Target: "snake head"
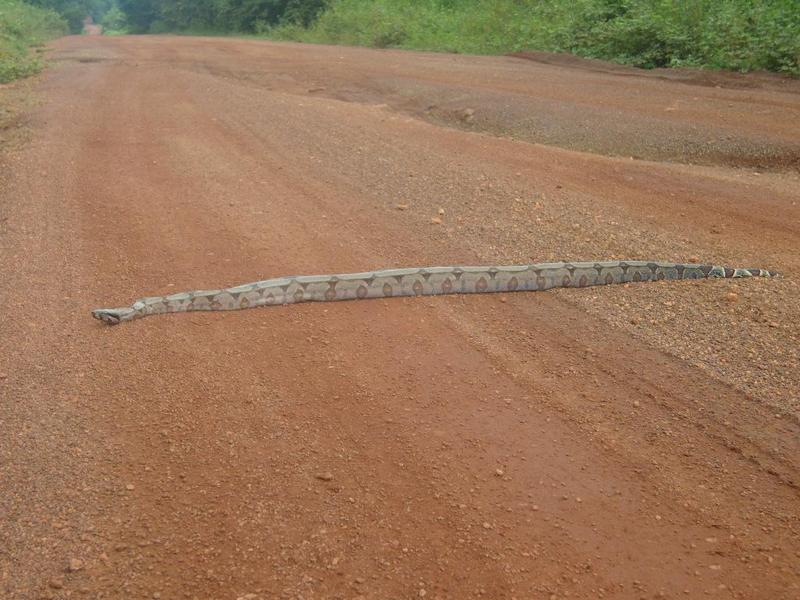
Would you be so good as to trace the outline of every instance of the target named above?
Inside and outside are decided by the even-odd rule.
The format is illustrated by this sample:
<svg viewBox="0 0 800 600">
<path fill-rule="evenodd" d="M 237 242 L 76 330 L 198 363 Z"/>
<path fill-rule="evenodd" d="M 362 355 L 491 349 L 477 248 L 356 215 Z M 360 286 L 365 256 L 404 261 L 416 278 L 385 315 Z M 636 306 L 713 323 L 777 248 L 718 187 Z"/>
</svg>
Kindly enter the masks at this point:
<svg viewBox="0 0 800 600">
<path fill-rule="evenodd" d="M 115 325 L 120 323 L 124 317 L 124 309 L 97 309 L 92 311 L 92 315 L 94 318 L 102 321 L 109 325 Z"/>
</svg>

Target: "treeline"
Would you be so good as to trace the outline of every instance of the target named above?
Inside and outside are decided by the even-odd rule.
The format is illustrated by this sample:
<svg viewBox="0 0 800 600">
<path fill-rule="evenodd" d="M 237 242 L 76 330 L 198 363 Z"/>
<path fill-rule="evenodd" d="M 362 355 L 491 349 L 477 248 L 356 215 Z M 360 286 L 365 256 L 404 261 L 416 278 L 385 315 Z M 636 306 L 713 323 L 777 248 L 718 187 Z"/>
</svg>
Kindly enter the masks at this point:
<svg viewBox="0 0 800 600">
<path fill-rule="evenodd" d="M 70 30 L 73 33 L 81 33 L 85 17 L 90 16 L 97 22 L 101 20 L 108 10 L 114 6 L 114 0 L 25 0 L 26 3 L 44 9 L 49 9 L 58 13 L 66 20 Z"/>
<path fill-rule="evenodd" d="M 5 83 L 34 73 L 41 69 L 43 63 L 37 50 L 41 50 L 43 42 L 67 33 L 67 23 L 60 15 L 53 11 L 32 6 L 17 0 L 0 0 L 0 83 Z"/>
<path fill-rule="evenodd" d="M 119 0 L 117 4 L 126 17 L 126 23 L 131 32 L 142 33 L 159 33 L 171 31 L 188 31 L 261 33 L 281 24 L 294 24 L 307 28 L 327 6 L 327 0 Z"/>
</svg>

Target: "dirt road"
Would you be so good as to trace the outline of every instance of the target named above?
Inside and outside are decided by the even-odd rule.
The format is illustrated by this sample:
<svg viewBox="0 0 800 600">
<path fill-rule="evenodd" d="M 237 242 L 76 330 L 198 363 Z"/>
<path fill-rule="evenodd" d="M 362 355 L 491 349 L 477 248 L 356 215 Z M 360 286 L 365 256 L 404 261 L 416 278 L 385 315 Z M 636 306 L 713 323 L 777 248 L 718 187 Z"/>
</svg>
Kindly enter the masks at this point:
<svg viewBox="0 0 800 600">
<path fill-rule="evenodd" d="M 558 65 L 510 57 L 461 57 L 219 39 L 72 37 L 54 43 L 51 68 L 32 85 L 36 105 L 25 110 L 28 136 L 2 150 L 0 225 L 0 596 L 7 598 L 376 598 L 715 598 L 784 599 L 800 597 L 800 252 L 800 94 L 797 84 L 757 78 L 675 81 L 586 65 Z M 230 313 L 170 315 L 108 328 L 90 318 L 90 308 L 124 305 L 141 296 L 236 284 L 279 275 L 342 272 L 397 266 L 615 258 L 698 260 L 783 271 L 783 279 L 670 283 L 544 293 L 299 305 Z"/>
</svg>

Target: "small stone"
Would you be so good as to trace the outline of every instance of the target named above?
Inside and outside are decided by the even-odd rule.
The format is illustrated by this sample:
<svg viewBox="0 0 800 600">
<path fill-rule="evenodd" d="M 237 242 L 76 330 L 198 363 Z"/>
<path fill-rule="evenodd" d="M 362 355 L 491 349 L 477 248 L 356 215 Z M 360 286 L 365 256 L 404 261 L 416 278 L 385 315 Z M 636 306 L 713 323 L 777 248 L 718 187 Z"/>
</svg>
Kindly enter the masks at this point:
<svg viewBox="0 0 800 600">
<path fill-rule="evenodd" d="M 444 215 L 445 213 L 445 209 L 440 207 L 438 210 L 438 214 L 440 215 Z"/>
<path fill-rule="evenodd" d="M 472 122 L 474 119 L 475 110 L 471 108 L 467 108 L 460 111 L 459 116 L 460 119 L 465 122 Z"/>
<path fill-rule="evenodd" d="M 129 483 L 130 484 L 126 484 L 125 489 L 129 491 L 131 491 L 135 489 L 135 487 L 134 485 Z"/>
<path fill-rule="evenodd" d="M 419 597 L 424 598 L 427 594 L 426 590 L 423 588 L 422 587 L 419 591 Z"/>
<path fill-rule="evenodd" d="M 83 561 L 77 558 L 72 558 L 69 562 L 68 570 L 71 572 L 76 572 L 82 570 L 84 565 Z"/>
<path fill-rule="evenodd" d="M 498 468 L 495 471 L 495 475 L 499 477 L 501 477 L 504 475 L 504 471 L 502 469 Z"/>
<path fill-rule="evenodd" d="M 640 402 L 638 400 L 634 400 L 633 402 L 633 406 L 637 408 L 640 406 Z"/>
<path fill-rule="evenodd" d="M 725 297 L 726 301 L 730 303 L 736 303 L 738 300 L 738 294 L 734 292 L 728 292 Z"/>
<path fill-rule="evenodd" d="M 492 526 L 491 525 L 489 522 L 483 522 L 482 526 L 483 526 L 484 529 L 491 529 Z"/>
<path fill-rule="evenodd" d="M 777 328 L 779 327 L 779 323 L 774 321 L 772 321 L 768 323 L 768 324 L 770 328 Z"/>
<path fill-rule="evenodd" d="M 404 211 L 408 209 L 410 205 L 406 204 L 397 204 L 395 207 L 397 210 Z"/>
<path fill-rule="evenodd" d="M 315 477 L 318 479 L 322 481 L 330 481 L 334 478 L 332 473 L 328 472 L 324 472 L 322 473 L 318 473 Z"/>
<path fill-rule="evenodd" d="M 430 224 L 437 224 L 437 225 L 442 223 L 442 219 L 438 217 L 433 217 L 430 222 L 432 223 Z"/>
<path fill-rule="evenodd" d="M 155 600 L 159 600 L 161 597 L 161 593 L 159 592 L 155 592 L 152 594 L 152 598 Z"/>
<path fill-rule="evenodd" d="M 52 578 L 48 583 L 49 587 L 53 589 L 62 589 L 63 587 L 63 580 L 59 578 Z"/>
<path fill-rule="evenodd" d="M 355 577 L 355 581 L 357 584 L 361 584 L 365 583 L 366 579 L 363 577 L 358 576 L 360 577 Z"/>
<path fill-rule="evenodd" d="M 691 263 L 696 264 L 700 262 L 700 261 L 699 257 L 695 256 L 692 256 L 688 258 L 690 264 Z"/>
<path fill-rule="evenodd" d="M 663 518 L 659 515 L 655 515 L 655 519 L 659 521 Z"/>
</svg>

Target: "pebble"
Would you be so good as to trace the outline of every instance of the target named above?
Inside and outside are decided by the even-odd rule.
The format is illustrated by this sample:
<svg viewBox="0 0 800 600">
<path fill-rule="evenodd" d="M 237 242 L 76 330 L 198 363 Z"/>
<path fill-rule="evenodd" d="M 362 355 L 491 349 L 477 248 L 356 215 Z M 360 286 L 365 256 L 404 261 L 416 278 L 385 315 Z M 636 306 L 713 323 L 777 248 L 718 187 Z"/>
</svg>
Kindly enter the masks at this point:
<svg viewBox="0 0 800 600">
<path fill-rule="evenodd" d="M 438 214 L 440 215 L 444 215 L 445 213 L 445 209 L 443 208 L 439 208 L 438 210 Z"/>
<path fill-rule="evenodd" d="M 640 406 L 640 402 L 638 400 L 634 400 L 633 402 L 633 406 L 638 408 Z"/>
<path fill-rule="evenodd" d="M 736 303 L 738 300 L 738 294 L 734 292 L 728 292 L 725 297 L 726 301 L 730 303 Z"/>
<path fill-rule="evenodd" d="M 84 567 L 83 561 L 77 558 L 72 558 L 69 562 L 68 571 L 73 572 L 79 571 Z"/>
<path fill-rule="evenodd" d="M 406 204 L 398 204 L 394 207 L 398 210 L 403 211 L 408 209 L 410 205 Z"/>
<path fill-rule="evenodd" d="M 432 218 L 431 219 L 431 224 L 440 224 L 442 223 L 442 219 L 438 217 L 434 217 Z"/>
<path fill-rule="evenodd" d="M 125 489 L 129 491 L 131 491 L 135 489 L 135 487 L 134 485 L 129 483 L 130 484 L 126 484 Z"/>
<path fill-rule="evenodd" d="M 322 473 L 318 473 L 315 477 L 320 480 L 325 481 L 330 481 L 334 479 L 333 474 L 329 472 L 324 472 Z"/>
<path fill-rule="evenodd" d="M 502 469 L 498 468 L 495 471 L 495 475 L 499 477 L 501 477 L 504 475 L 504 471 Z"/>
<path fill-rule="evenodd" d="M 463 121 L 467 122 L 471 122 L 474 118 L 475 110 L 471 108 L 467 108 L 460 111 L 459 118 Z"/>
<path fill-rule="evenodd" d="M 62 580 L 58 578 L 54 578 L 50 580 L 48 584 L 50 588 L 55 589 L 62 589 L 63 587 L 63 580 Z"/>
</svg>

